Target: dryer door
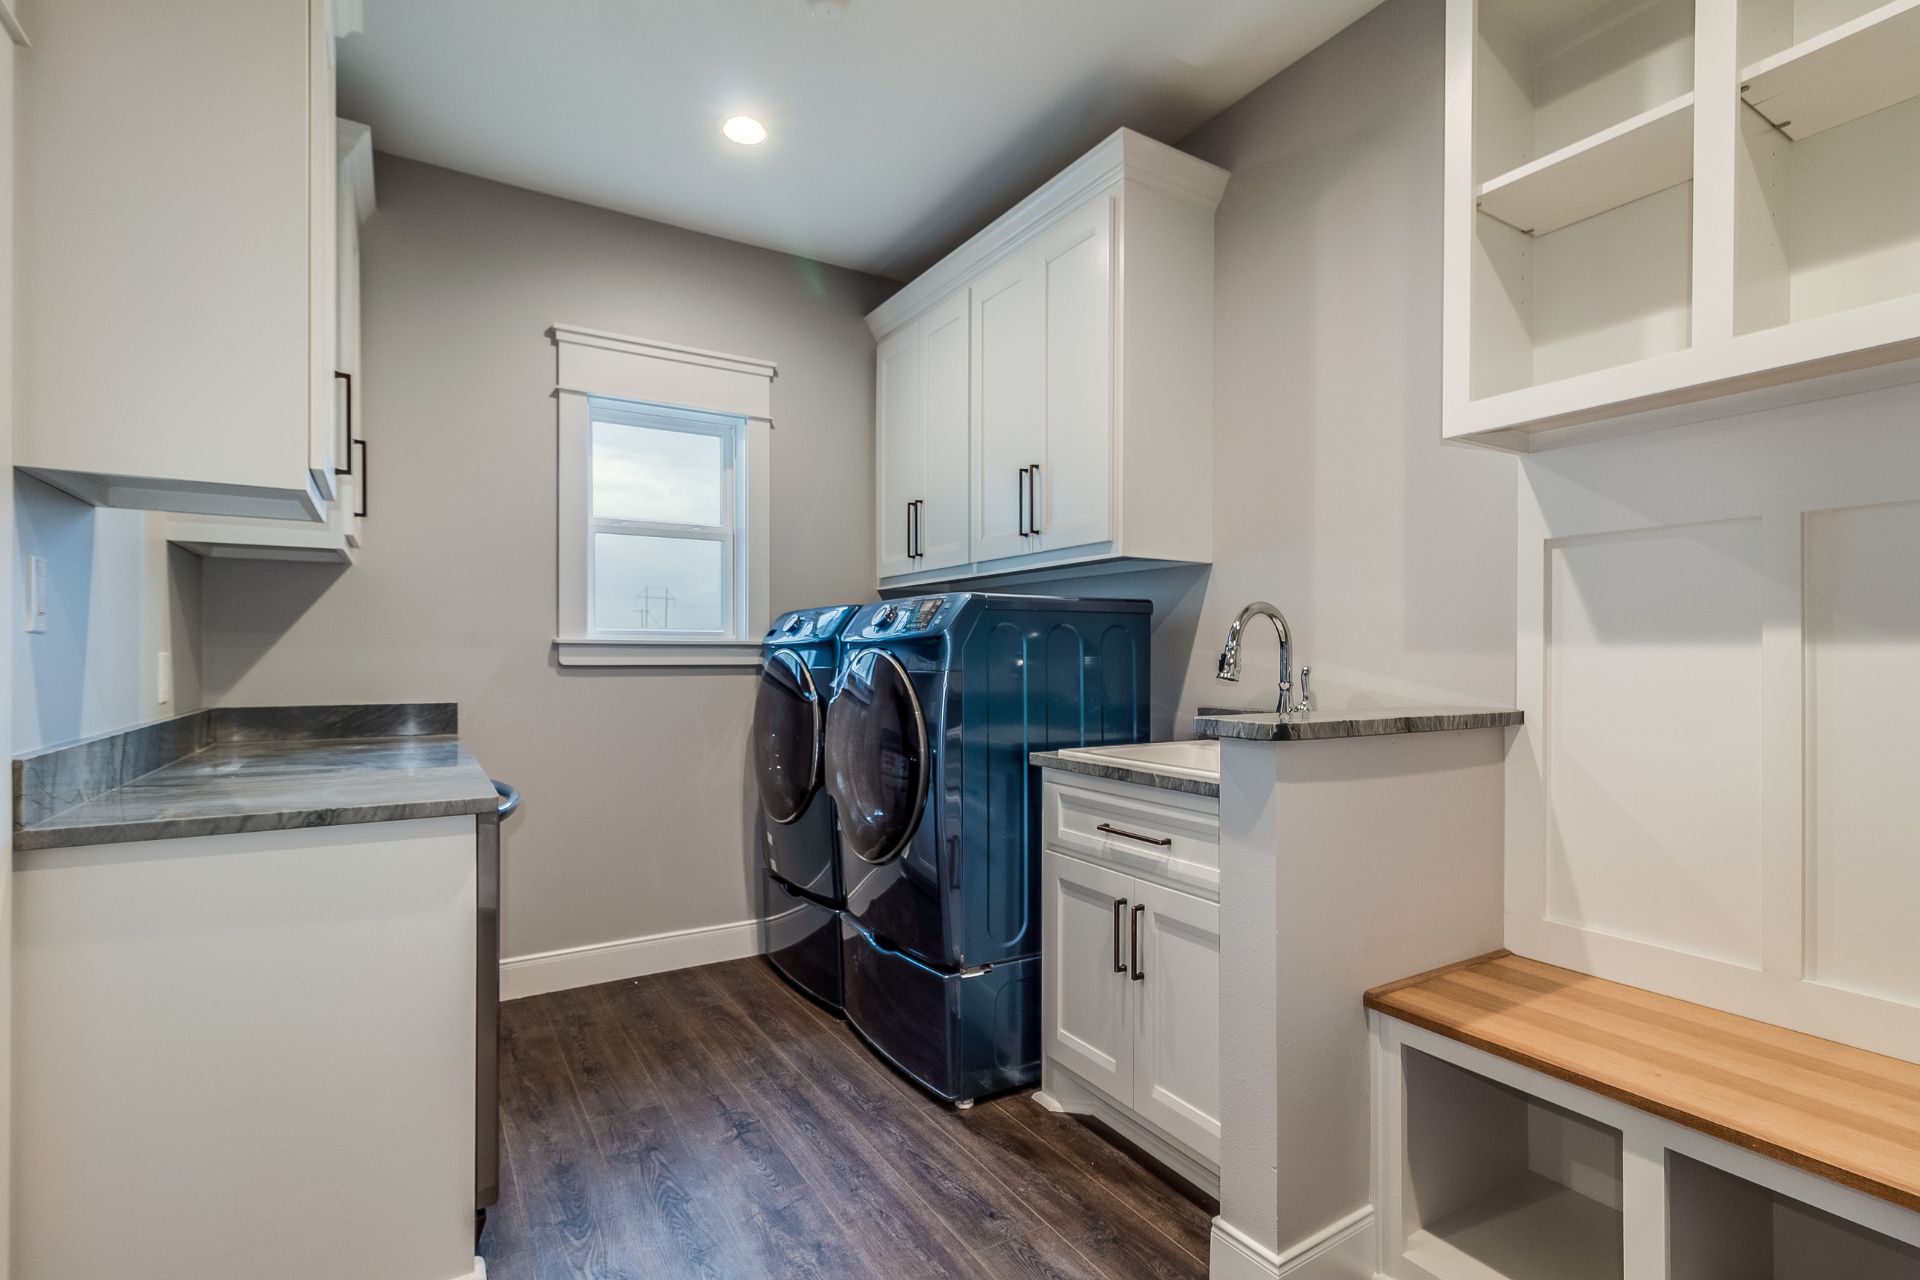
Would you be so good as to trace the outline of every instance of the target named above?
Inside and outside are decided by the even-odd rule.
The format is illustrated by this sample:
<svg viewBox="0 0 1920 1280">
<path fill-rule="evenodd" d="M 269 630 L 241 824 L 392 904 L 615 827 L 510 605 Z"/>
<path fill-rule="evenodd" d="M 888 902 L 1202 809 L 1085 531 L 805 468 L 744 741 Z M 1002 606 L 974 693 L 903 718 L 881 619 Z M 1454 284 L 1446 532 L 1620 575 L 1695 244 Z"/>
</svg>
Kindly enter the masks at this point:
<svg viewBox="0 0 1920 1280">
<path fill-rule="evenodd" d="M 821 781 L 823 732 L 823 704 L 812 675 L 803 661 L 791 650 L 777 650 L 764 663 L 755 702 L 753 733 L 758 789 L 767 817 L 776 824 L 789 825 L 803 816 Z"/>
<path fill-rule="evenodd" d="M 882 864 L 896 859 L 908 845 L 924 813 L 930 773 L 927 723 L 907 672 L 893 656 L 877 649 L 866 649 L 850 660 L 827 714 L 825 754 L 828 790 L 838 809 L 844 848 L 867 863 Z"/>
</svg>

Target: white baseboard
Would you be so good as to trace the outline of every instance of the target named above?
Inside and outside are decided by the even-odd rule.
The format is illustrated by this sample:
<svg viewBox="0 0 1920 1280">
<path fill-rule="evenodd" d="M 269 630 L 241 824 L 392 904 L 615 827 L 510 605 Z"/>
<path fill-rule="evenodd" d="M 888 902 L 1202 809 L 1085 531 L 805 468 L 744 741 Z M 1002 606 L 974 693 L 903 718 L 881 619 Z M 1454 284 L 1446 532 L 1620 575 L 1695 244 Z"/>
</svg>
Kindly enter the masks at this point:
<svg viewBox="0 0 1920 1280">
<path fill-rule="evenodd" d="M 761 924 L 756 919 L 742 922 L 691 929 L 504 959 L 501 963 L 501 999 L 508 1000 L 749 957 L 761 952 Z"/>
<path fill-rule="evenodd" d="M 1277 1254 L 1221 1218 L 1213 1219 L 1209 1272 L 1210 1280 L 1370 1280 L 1374 1277 L 1373 1208 L 1368 1205 Z"/>
</svg>

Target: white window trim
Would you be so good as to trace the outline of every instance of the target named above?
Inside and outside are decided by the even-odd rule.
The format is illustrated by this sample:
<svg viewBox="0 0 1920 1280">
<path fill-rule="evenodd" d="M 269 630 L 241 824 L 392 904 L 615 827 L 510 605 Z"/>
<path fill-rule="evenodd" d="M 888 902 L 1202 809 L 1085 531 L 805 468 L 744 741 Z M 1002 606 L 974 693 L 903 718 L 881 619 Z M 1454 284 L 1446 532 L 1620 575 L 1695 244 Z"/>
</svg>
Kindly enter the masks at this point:
<svg viewBox="0 0 1920 1280">
<path fill-rule="evenodd" d="M 778 369 L 770 362 L 556 324 L 552 332 L 557 350 L 558 484 L 558 535 L 556 655 L 561 666 L 600 667 L 641 666 L 758 667 L 761 637 L 769 626 L 770 482 L 771 383 Z M 734 490 L 745 514 L 745 534 L 734 552 L 742 583 L 735 637 L 674 636 L 615 638 L 595 635 L 590 628 L 591 556 L 591 401 L 595 398 L 643 402 L 744 419 L 736 459 L 744 474 Z"/>
</svg>

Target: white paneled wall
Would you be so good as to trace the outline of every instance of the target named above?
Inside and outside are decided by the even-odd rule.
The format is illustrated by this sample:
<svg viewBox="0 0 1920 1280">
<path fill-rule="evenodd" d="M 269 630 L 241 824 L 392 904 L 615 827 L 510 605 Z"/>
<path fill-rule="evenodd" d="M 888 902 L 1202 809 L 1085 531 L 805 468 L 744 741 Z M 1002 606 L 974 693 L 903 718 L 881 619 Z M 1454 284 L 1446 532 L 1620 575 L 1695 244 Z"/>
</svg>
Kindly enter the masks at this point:
<svg viewBox="0 0 1920 1280">
<path fill-rule="evenodd" d="M 1920 665 L 1913 640 L 1920 632 L 1920 501 L 1810 513 L 1805 521 L 1807 624 L 1809 973 L 1817 982 L 1920 1007 L 1920 930 L 1915 910 L 1920 903 L 1920 807 L 1913 802 L 1920 764 Z"/>
<path fill-rule="evenodd" d="M 1508 945 L 1523 954 L 1920 1061 L 1920 809 L 1912 801 L 1920 759 L 1920 396 L 1897 388 L 1756 416 L 1532 456 L 1522 464 L 1518 563 L 1518 695 L 1528 720 L 1508 758 Z"/>
<path fill-rule="evenodd" d="M 1547 568 L 1544 772 L 1555 821 L 1550 831 L 1546 913 L 1557 922 L 1750 966 L 1760 959 L 1761 524 L 1747 519 L 1552 540 L 1546 551 Z"/>
</svg>

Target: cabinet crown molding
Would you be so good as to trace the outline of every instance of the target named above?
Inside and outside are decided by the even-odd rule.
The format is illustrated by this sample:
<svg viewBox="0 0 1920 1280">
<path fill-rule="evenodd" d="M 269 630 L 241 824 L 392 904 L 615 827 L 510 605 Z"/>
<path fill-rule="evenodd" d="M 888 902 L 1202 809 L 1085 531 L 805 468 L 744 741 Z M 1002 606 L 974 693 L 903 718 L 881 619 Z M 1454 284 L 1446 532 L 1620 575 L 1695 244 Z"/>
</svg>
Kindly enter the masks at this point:
<svg viewBox="0 0 1920 1280">
<path fill-rule="evenodd" d="M 1073 209 L 1094 193 L 1125 179 L 1212 210 L 1223 197 L 1230 172 L 1129 129 L 1122 127 L 918 277 L 869 314 L 866 320 L 875 337 L 883 337 L 909 322 L 1039 230 L 1054 217 Z"/>
</svg>

